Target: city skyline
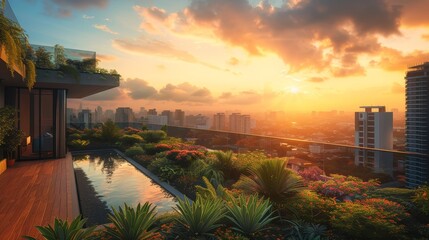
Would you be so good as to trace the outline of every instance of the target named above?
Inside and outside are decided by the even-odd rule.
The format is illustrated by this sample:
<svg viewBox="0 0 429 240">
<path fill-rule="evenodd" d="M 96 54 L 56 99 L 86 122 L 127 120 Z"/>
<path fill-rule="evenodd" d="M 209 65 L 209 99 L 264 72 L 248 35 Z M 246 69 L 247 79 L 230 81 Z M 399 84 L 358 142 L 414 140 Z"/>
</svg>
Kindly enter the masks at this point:
<svg viewBox="0 0 429 240">
<path fill-rule="evenodd" d="M 136 1 L 118 2 L 103 0 L 70 3 L 65 1 L 15 1 L 11 4 L 21 24 L 25 28 L 33 43 L 47 45 L 59 44 L 67 47 L 96 50 L 104 68 L 114 68 L 124 77 L 119 88 L 85 99 L 85 104 L 117 107 L 132 102 L 132 108 L 145 105 L 160 108 L 182 108 L 187 107 L 191 110 L 211 109 L 212 111 L 242 109 L 248 111 L 260 108 L 281 111 L 324 111 L 333 109 L 353 111 L 359 105 L 385 105 L 389 108 L 405 109 L 404 86 L 404 73 L 408 66 L 427 60 L 429 55 L 425 50 L 429 47 L 427 27 L 428 21 L 424 14 L 428 1 L 369 1 L 363 4 L 352 1 L 331 2 L 315 1 L 227 1 L 217 0 L 195 1 Z M 316 23 L 310 16 L 310 12 L 318 16 Z M 78 103 L 71 99 L 70 106 Z"/>
</svg>

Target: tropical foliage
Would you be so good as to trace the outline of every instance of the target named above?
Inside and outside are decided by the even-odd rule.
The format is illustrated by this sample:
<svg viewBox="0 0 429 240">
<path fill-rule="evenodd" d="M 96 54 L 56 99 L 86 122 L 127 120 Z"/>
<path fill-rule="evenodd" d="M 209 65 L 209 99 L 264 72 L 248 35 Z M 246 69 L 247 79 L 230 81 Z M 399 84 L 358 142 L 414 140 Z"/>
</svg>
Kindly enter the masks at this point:
<svg viewBox="0 0 429 240">
<path fill-rule="evenodd" d="M 223 225 L 221 222 L 225 216 L 225 211 L 223 201 L 219 199 L 205 198 L 198 197 L 195 202 L 193 202 L 186 198 L 183 200 L 179 200 L 176 210 L 180 215 L 176 218 L 177 223 L 185 229 L 186 233 L 190 235 L 195 237 L 202 236 L 212 236 L 215 229 Z"/>
<path fill-rule="evenodd" d="M 272 210 L 272 205 L 269 200 L 263 199 L 255 195 L 247 196 L 241 194 L 238 198 L 234 199 L 228 204 L 226 205 L 227 211 L 228 209 L 227 217 L 231 222 L 233 226 L 233 229 L 241 233 L 246 236 L 251 236 L 255 233 L 261 231 L 271 222 L 277 218 L 274 214 Z"/>
<path fill-rule="evenodd" d="M 86 220 L 79 216 L 73 220 L 70 224 L 66 221 L 59 219 L 55 219 L 53 227 L 52 225 L 44 226 L 38 226 L 36 227 L 43 237 L 47 240 L 94 240 L 98 238 L 92 234 L 96 226 L 84 229 L 83 228 L 85 224 Z M 23 237 L 29 240 L 36 240 L 36 238 L 28 236 Z"/>
<path fill-rule="evenodd" d="M 150 204 L 146 202 L 146 203 L 142 205 L 138 204 L 138 205 L 135 209 L 125 204 L 123 208 L 119 206 L 119 210 L 113 209 L 113 214 L 109 214 L 109 219 L 112 223 L 114 227 L 106 226 L 107 235 L 111 237 L 111 239 L 118 240 L 138 240 L 149 239 L 153 234 L 154 230 L 152 227 L 155 222 L 155 208 Z"/>
<path fill-rule="evenodd" d="M 298 175 L 291 170 L 286 168 L 286 161 L 282 159 L 265 160 L 251 169 L 248 176 L 242 176 L 235 186 L 247 193 L 251 194 L 256 193 L 267 198 L 276 203 L 283 203 L 297 195 L 304 187 L 302 180 Z"/>
</svg>

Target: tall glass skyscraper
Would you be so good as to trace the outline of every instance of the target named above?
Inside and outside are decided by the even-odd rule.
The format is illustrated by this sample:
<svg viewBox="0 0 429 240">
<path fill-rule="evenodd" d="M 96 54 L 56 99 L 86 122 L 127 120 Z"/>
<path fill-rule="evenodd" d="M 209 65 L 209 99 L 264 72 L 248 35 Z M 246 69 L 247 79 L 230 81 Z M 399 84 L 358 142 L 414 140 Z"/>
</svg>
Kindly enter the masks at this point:
<svg viewBox="0 0 429 240">
<path fill-rule="evenodd" d="M 422 64 L 410 67 L 405 77 L 406 81 L 406 151 L 415 152 L 429 154 L 429 61 Z M 429 183 L 429 157 L 421 156 L 408 156 L 406 163 L 406 179 L 408 187 L 416 187 L 425 183 Z"/>
</svg>

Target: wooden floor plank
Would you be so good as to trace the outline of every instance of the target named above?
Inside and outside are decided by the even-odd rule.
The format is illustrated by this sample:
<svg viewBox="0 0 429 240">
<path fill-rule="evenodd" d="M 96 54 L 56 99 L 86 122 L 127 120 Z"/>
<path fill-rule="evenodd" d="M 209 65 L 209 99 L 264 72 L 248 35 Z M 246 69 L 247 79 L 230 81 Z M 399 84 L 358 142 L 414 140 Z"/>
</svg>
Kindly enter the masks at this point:
<svg viewBox="0 0 429 240">
<path fill-rule="evenodd" d="M 0 177 L 0 219 L 9 219 L 6 221 L 0 221 L 0 233 L 1 239 L 20 239 L 24 235 L 31 235 L 39 238 L 40 236 L 34 226 L 52 224 L 55 218 L 68 219 L 75 218 L 79 213 L 73 210 L 73 206 L 78 206 L 77 200 L 73 195 L 76 191 L 76 187 L 72 165 L 72 159 L 69 153 L 66 158 L 60 159 L 21 162 L 17 162 L 14 167 L 7 169 Z"/>
</svg>

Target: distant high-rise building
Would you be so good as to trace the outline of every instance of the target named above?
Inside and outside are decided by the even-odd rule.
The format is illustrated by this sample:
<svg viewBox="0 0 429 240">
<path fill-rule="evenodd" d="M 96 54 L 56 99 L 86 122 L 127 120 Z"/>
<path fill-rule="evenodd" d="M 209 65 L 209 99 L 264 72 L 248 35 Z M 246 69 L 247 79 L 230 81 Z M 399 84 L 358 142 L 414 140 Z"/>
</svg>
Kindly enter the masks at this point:
<svg viewBox="0 0 429 240">
<path fill-rule="evenodd" d="M 174 113 L 174 125 L 177 126 L 185 126 L 185 112 L 180 109 L 176 109 Z"/>
<path fill-rule="evenodd" d="M 147 113 L 147 115 L 158 115 L 157 110 L 155 109 L 149 109 Z"/>
<path fill-rule="evenodd" d="M 141 107 L 140 110 L 139 114 L 138 114 L 140 118 L 142 117 L 146 117 L 148 115 L 148 111 L 143 107 Z"/>
<path fill-rule="evenodd" d="M 98 123 L 104 122 L 103 121 L 103 111 L 101 106 L 97 106 L 97 108 L 95 110 L 95 121 L 93 122 Z"/>
<path fill-rule="evenodd" d="M 166 116 L 167 118 L 168 125 L 174 125 L 174 113 L 172 111 L 168 110 L 164 110 L 161 114 L 162 116 Z"/>
<path fill-rule="evenodd" d="M 77 121 L 76 112 L 75 114 L 76 110 L 72 108 L 67 108 L 66 111 L 66 120 L 67 124 L 74 123 Z"/>
<path fill-rule="evenodd" d="M 406 81 L 406 151 L 429 154 L 429 61 L 422 64 L 410 67 L 405 77 Z M 406 183 L 408 187 L 415 187 L 429 182 L 429 158 L 426 156 L 408 156 L 405 165 Z"/>
<path fill-rule="evenodd" d="M 251 125 L 251 120 L 250 115 L 242 115 L 239 113 L 232 113 L 229 117 L 229 124 L 230 130 L 231 132 L 244 133 L 250 133 Z"/>
<path fill-rule="evenodd" d="M 115 122 L 118 123 L 129 123 L 134 121 L 134 118 L 133 111 L 131 108 L 127 107 L 121 107 L 116 109 L 115 118 Z"/>
<path fill-rule="evenodd" d="M 90 110 L 86 109 L 82 110 L 78 114 L 78 122 L 81 126 L 83 128 L 91 128 L 92 126 L 92 114 Z"/>
<path fill-rule="evenodd" d="M 213 129 L 216 130 L 226 130 L 226 118 L 224 113 L 216 113 L 213 117 Z"/>
<path fill-rule="evenodd" d="M 355 112 L 355 146 L 374 148 L 385 149 L 389 150 L 393 149 L 393 112 L 386 112 L 386 108 L 383 106 L 362 106 L 365 112 Z M 355 159 L 355 164 L 371 168 L 376 172 L 382 172 L 392 174 L 393 168 L 393 155 L 390 153 L 375 151 L 362 150 L 356 150 Z M 378 112 L 373 112 L 372 109 L 378 109 Z"/>
<path fill-rule="evenodd" d="M 167 125 L 168 121 L 167 116 L 159 115 L 148 115 L 147 118 L 147 124 L 160 125 Z"/>
<path fill-rule="evenodd" d="M 202 129 L 209 129 L 210 125 L 209 124 L 209 118 L 201 114 L 197 114 L 199 115 L 190 115 L 186 116 L 186 127 Z"/>
</svg>

